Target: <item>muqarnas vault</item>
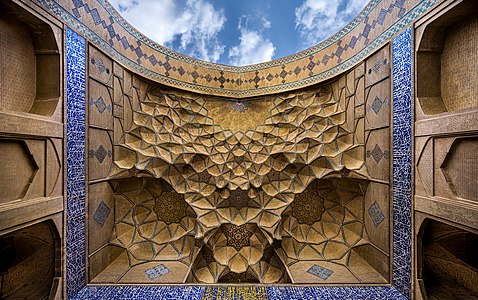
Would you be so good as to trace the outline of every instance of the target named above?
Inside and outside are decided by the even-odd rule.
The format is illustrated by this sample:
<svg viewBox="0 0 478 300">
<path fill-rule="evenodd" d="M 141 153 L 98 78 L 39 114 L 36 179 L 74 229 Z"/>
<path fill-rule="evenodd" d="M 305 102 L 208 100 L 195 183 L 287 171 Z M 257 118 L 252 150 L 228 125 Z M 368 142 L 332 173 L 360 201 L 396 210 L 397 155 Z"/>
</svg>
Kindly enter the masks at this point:
<svg viewBox="0 0 478 300">
<path fill-rule="evenodd" d="M 389 220 L 390 110 L 389 49 L 385 48 L 355 69 L 324 84 L 293 92 L 264 97 L 239 100 L 193 94 L 147 82 L 123 69 L 95 49 L 90 47 L 89 112 L 89 216 L 89 245 L 90 275 L 93 283 L 126 283 L 151 282 L 174 283 L 385 283 L 389 276 Z"/>
</svg>

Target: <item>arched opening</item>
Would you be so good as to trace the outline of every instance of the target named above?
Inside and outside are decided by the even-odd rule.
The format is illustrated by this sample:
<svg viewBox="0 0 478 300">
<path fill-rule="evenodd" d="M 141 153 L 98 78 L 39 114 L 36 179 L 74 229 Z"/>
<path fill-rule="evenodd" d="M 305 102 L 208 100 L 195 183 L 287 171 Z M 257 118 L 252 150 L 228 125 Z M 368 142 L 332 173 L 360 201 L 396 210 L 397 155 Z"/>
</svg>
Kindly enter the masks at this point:
<svg viewBox="0 0 478 300">
<path fill-rule="evenodd" d="M 46 221 L 24 228 L 12 232 L 0 237 L 0 299 L 49 299 L 56 294 L 55 278 L 60 276 L 61 269 L 59 256 L 61 252 L 61 244 L 59 236 L 54 224 L 50 221 Z"/>
<path fill-rule="evenodd" d="M 430 219 L 426 219 L 420 229 L 418 237 L 418 280 L 423 283 L 420 286 L 422 294 L 427 296 L 430 299 L 469 299 L 473 297 L 478 297 L 478 288 L 476 284 L 478 280 L 478 260 L 476 254 L 478 251 L 478 234 L 454 226 Z"/>
<path fill-rule="evenodd" d="M 45 116 L 51 116 L 55 111 L 59 102 L 60 94 L 60 51 L 53 30 L 49 24 L 10 1 L 3 1 L 0 5 L 0 94 L 0 111 L 25 112 Z"/>
<path fill-rule="evenodd" d="M 470 108 L 478 106 L 478 85 L 474 84 L 478 65 L 478 44 L 475 39 L 478 34 L 478 4 L 474 1 L 463 1 L 426 26 L 420 40 L 417 55 L 417 96 L 421 109 L 425 115 L 431 115 Z"/>
</svg>

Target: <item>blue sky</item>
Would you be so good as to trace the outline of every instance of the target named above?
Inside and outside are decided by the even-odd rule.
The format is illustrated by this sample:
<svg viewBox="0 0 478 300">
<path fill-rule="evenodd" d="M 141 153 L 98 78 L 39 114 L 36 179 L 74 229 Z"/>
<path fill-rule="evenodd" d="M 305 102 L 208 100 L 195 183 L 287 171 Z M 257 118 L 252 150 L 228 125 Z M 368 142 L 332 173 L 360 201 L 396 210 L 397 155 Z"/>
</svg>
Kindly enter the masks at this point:
<svg viewBox="0 0 478 300">
<path fill-rule="evenodd" d="M 355 17 L 365 6 L 369 0 L 303 0 L 299 1 L 289 0 L 185 0 L 109 0 L 113 5 L 131 24 L 148 37 L 162 45 L 181 53 L 200 59 L 222 64 L 239 66 L 259 63 L 287 56 L 317 44 L 338 31 Z"/>
</svg>

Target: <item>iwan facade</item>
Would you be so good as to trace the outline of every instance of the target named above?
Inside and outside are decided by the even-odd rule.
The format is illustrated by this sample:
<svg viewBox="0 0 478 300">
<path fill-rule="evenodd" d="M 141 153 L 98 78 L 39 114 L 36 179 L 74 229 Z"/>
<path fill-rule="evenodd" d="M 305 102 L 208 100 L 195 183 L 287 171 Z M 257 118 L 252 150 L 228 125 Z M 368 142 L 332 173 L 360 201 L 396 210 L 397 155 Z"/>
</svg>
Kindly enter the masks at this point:
<svg viewBox="0 0 478 300">
<path fill-rule="evenodd" d="M 478 299 L 478 2 L 471 0 L 372 0 L 352 22 L 324 42 L 296 54 L 270 62 L 241 67 L 219 65 L 193 59 L 156 44 L 128 24 L 106 0 L 0 0 L 0 299 Z"/>
</svg>

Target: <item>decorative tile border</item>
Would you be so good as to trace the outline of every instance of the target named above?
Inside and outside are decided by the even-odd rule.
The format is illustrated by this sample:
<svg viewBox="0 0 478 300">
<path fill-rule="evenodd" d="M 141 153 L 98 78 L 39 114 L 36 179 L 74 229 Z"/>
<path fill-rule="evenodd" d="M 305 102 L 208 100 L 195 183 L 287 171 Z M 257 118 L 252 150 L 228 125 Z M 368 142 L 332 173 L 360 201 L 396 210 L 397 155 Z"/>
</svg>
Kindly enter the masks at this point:
<svg viewBox="0 0 478 300">
<path fill-rule="evenodd" d="M 410 24 L 435 4 L 437 0 L 371 0 L 365 9 L 353 21 L 332 37 L 313 47 L 288 57 L 261 64 L 242 67 L 223 66 L 192 59 L 156 44 L 130 26 L 105 0 L 32 0 L 76 30 L 118 62 L 130 69 L 148 78 L 160 83 L 191 91 L 229 97 L 242 98 L 288 91 L 318 83 L 333 77 L 351 68 L 386 43 L 399 31 Z"/>
<path fill-rule="evenodd" d="M 86 183 L 85 170 L 86 111 L 86 43 L 85 39 L 67 27 L 65 40 L 66 58 L 66 160 L 67 167 L 66 182 L 66 191 L 67 195 L 66 210 L 66 292 L 69 299 L 74 297 L 80 289 L 84 287 L 86 282 L 85 239 L 85 187 Z"/>
<path fill-rule="evenodd" d="M 293 300 L 313 300 L 317 299 L 324 300 L 353 300 L 404 300 L 408 299 L 401 294 L 398 290 L 390 286 L 371 286 L 367 287 L 267 287 L 268 300 L 280 300 L 284 299 Z"/>
<path fill-rule="evenodd" d="M 339 31 L 332 36 L 322 42 L 307 49 L 291 55 L 271 61 L 257 64 L 242 66 L 236 66 L 222 65 L 200 60 L 178 53 L 151 40 L 133 27 L 117 12 L 107 0 L 97 0 L 101 5 L 113 18 L 119 25 L 135 38 L 139 40 L 145 45 L 169 57 L 185 63 L 208 68 L 238 73 L 242 73 L 260 70 L 283 65 L 308 57 L 332 45 L 340 40 L 367 18 L 370 24 L 369 32 L 376 26 L 383 23 L 386 16 L 392 13 L 394 8 L 399 9 L 399 17 L 403 16 L 406 10 L 404 7 L 405 0 L 393 0 L 387 9 L 383 9 L 376 20 L 370 21 L 368 15 L 384 0 L 369 0 L 369 2 L 359 14 L 352 21 Z M 92 14 L 92 17 L 99 18 L 98 14 Z M 81 7 L 81 2 L 77 1 L 77 7 Z M 353 49 L 356 42 L 349 47 Z M 101 23 L 98 19 L 97 23 Z M 356 39 L 360 38 L 361 34 Z"/>
<path fill-rule="evenodd" d="M 85 148 L 86 130 L 85 126 L 86 102 L 85 78 L 86 56 L 85 39 L 71 29 L 67 28 L 65 37 L 66 45 L 66 93 L 67 119 L 66 158 L 67 162 L 66 245 L 66 291 L 68 299 L 199 299 L 213 299 L 219 296 L 230 297 L 245 297 L 246 287 L 148 286 L 86 286 L 85 193 Z M 412 29 L 409 27 L 392 40 L 393 100 L 393 238 L 394 242 L 393 257 L 392 286 L 348 287 L 253 287 L 256 296 L 273 299 L 409 299 L 411 295 L 411 129 L 412 113 L 411 109 L 412 93 Z M 435 1 L 422 1 L 420 6 L 405 16 L 355 56 L 339 65 L 315 77 L 274 87 L 244 91 L 227 91 L 223 89 L 220 93 L 210 87 L 203 87 L 184 82 L 176 82 L 171 79 L 166 83 L 183 88 L 212 93 L 249 96 L 297 88 L 317 82 L 336 75 L 360 61 L 388 40 L 401 29 L 409 24 L 432 5 Z M 116 52 L 111 56 L 126 65 L 157 81 L 165 83 L 161 75 L 135 64 Z M 74 18 L 68 17 L 67 22 L 93 41 L 102 43 L 94 33 Z M 64 14 L 60 7 L 52 5 L 53 12 L 59 15 Z M 110 47 L 104 42 L 102 49 L 111 54 L 114 49 Z"/>
<path fill-rule="evenodd" d="M 412 177 L 412 110 L 413 76 L 412 72 L 413 66 L 412 28 L 409 27 L 392 40 L 392 59 L 393 113 L 393 170 L 392 175 L 393 181 L 393 270 L 392 283 L 401 293 L 409 298 L 411 297 L 411 268 L 412 260 L 411 256 L 412 246 Z"/>
<path fill-rule="evenodd" d="M 143 300 L 200 300 L 204 292 L 205 287 L 189 286 L 91 286 L 82 289 L 73 299 L 82 300 L 86 299 L 90 300 L 123 299 L 134 300 L 132 299 Z"/>
<path fill-rule="evenodd" d="M 172 300 L 181 299 L 201 299 L 205 287 L 180 286 L 168 287 L 148 286 L 144 287 L 134 286 L 86 286 L 86 262 L 85 199 L 86 179 L 85 175 L 86 161 L 85 143 L 86 139 L 86 40 L 79 34 L 67 27 L 65 34 L 66 64 L 66 102 L 67 116 L 66 135 L 67 189 L 66 212 L 66 291 L 67 299 L 168 299 Z"/>
<path fill-rule="evenodd" d="M 214 286 L 212 287 L 206 287 L 201 299 L 205 300 L 224 300 L 228 299 L 249 300 L 268 300 L 268 292 L 265 286 L 242 286 L 238 287 L 226 286 L 222 287 Z"/>
</svg>

